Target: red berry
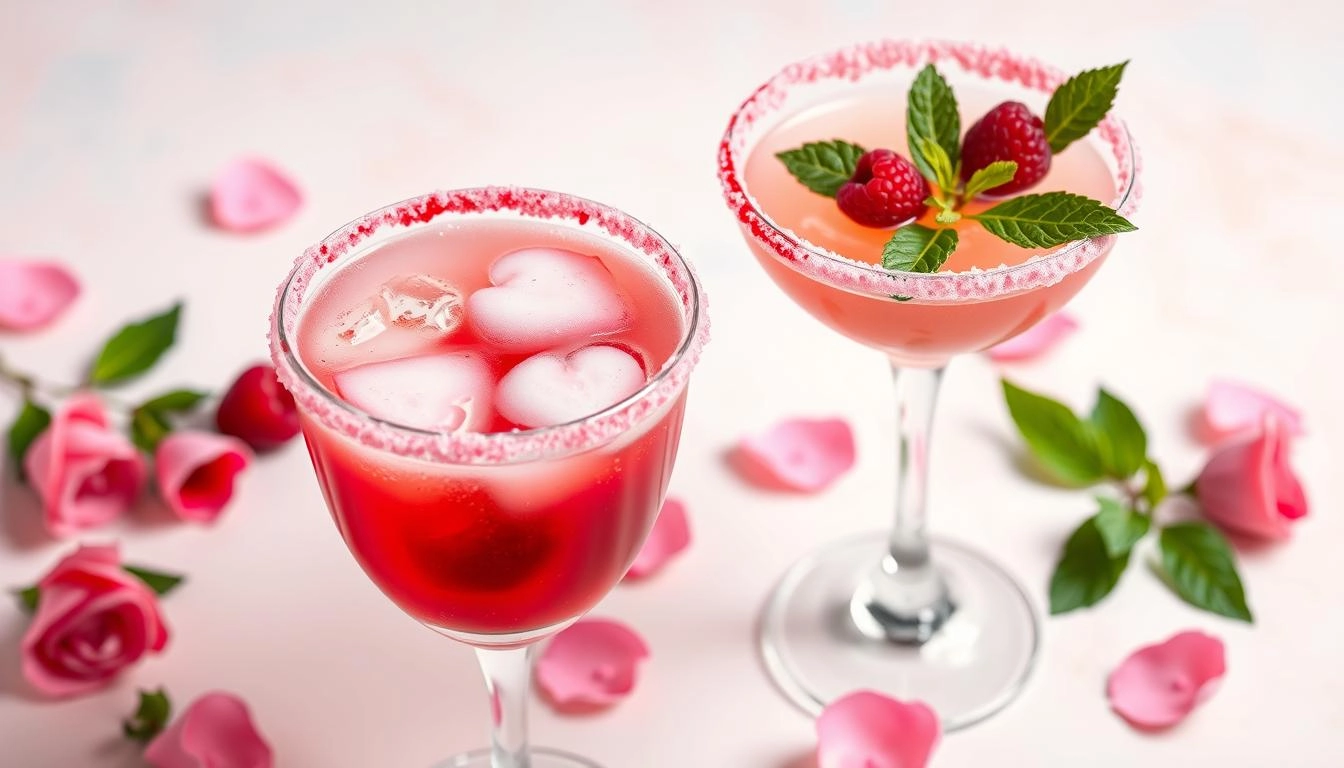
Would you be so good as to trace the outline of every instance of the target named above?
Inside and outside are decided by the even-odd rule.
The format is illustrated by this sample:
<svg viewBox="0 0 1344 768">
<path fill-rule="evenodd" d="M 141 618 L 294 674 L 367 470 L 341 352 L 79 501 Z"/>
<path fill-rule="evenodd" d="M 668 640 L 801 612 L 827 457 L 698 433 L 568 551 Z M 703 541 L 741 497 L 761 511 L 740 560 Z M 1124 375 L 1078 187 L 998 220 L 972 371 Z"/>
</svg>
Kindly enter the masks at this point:
<svg viewBox="0 0 1344 768">
<path fill-rule="evenodd" d="M 925 201 L 930 195 L 929 185 L 913 163 L 895 152 L 885 149 L 876 149 L 867 152 L 860 157 L 850 181 L 841 186 L 836 196 L 838 207 L 851 219 L 864 226 L 878 228 L 891 228 L 922 215 L 928 209 Z"/>
<path fill-rule="evenodd" d="M 278 447 L 295 436 L 300 430 L 295 402 L 289 392 L 280 384 L 272 367 L 263 363 L 245 370 L 232 385 L 220 402 L 216 415 L 216 422 L 220 432 L 238 437 L 259 452 Z"/>
<path fill-rule="evenodd" d="M 967 131 L 963 141 L 961 173 L 963 180 L 968 180 L 974 172 L 996 161 L 1015 161 L 1018 167 L 1013 179 L 984 193 L 999 196 L 1020 192 L 1033 186 L 1042 180 L 1050 169 L 1052 154 L 1041 120 L 1020 102 L 1008 101 L 1000 104 L 989 111 Z"/>
</svg>

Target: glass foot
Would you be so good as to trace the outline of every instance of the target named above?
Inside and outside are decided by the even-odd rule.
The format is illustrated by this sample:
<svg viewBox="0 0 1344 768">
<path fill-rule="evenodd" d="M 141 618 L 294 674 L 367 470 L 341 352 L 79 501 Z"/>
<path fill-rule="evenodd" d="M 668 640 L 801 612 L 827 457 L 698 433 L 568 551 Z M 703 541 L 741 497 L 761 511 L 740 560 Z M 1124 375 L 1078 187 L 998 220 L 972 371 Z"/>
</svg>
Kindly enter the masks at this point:
<svg viewBox="0 0 1344 768">
<path fill-rule="evenodd" d="M 760 646 L 768 671 L 779 688 L 800 707 L 815 716 L 833 699 L 858 690 L 873 690 L 896 698 L 922 700 L 937 712 L 947 732 L 979 722 L 1006 706 L 1021 690 L 1037 659 L 1040 631 L 1038 617 L 1023 589 L 1007 572 L 981 554 L 955 543 L 933 539 L 931 559 L 947 583 L 955 609 L 940 629 L 921 645 L 871 639 L 859 631 L 851 615 L 851 600 L 859 584 L 886 552 L 887 534 L 875 533 L 840 541 L 802 558 L 786 572 L 766 605 L 761 623 Z"/>
<path fill-rule="evenodd" d="M 603 768 L 598 764 L 575 754 L 548 748 L 531 748 L 529 768 Z M 491 750 L 481 749 L 460 755 L 435 765 L 434 768 L 493 768 L 491 761 Z"/>
</svg>

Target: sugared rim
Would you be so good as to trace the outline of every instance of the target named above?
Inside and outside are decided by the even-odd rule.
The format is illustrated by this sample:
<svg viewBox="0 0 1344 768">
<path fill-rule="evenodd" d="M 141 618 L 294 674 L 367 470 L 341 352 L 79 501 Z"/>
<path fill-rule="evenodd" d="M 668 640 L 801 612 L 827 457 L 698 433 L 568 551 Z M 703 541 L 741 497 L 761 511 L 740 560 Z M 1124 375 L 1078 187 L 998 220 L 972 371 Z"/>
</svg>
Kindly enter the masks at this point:
<svg viewBox="0 0 1344 768">
<path fill-rule="evenodd" d="M 746 144 L 756 122 L 783 109 L 790 89 L 827 80 L 856 83 L 871 75 L 902 68 L 913 69 L 929 62 L 955 66 L 965 73 L 1049 93 L 1067 78 L 1066 74 L 1035 59 L 969 42 L 885 40 L 851 46 L 790 64 L 756 89 L 732 116 L 718 150 L 719 176 L 727 204 L 755 239 L 795 269 L 819 281 L 846 290 L 885 296 L 897 294 L 927 301 L 976 301 L 1057 283 L 1066 276 L 1084 268 L 1104 252 L 1111 236 L 1073 242 L 1017 265 L 976 271 L 923 273 L 889 271 L 879 266 L 850 259 L 814 244 L 775 224 L 761 211 L 741 179 Z M 1111 148 L 1116 165 L 1116 195 L 1110 205 L 1124 215 L 1130 215 L 1140 203 L 1140 158 L 1123 122 L 1112 113 L 1096 128 L 1096 134 Z"/>
<path fill-rule="evenodd" d="M 270 349 L 278 376 L 302 408 L 318 418 L 324 425 L 374 449 L 414 458 L 452 464 L 504 464 L 573 454 L 603 445 L 634 427 L 681 393 L 708 337 L 709 326 L 703 291 L 691 265 L 663 237 L 642 222 L 614 208 L 563 193 L 516 187 L 487 187 L 434 192 L 377 210 L 349 223 L 303 253 L 279 290 L 271 320 Z M 568 222 L 580 229 L 599 228 L 647 257 L 670 283 L 681 303 L 687 327 L 676 351 L 642 389 L 624 400 L 597 413 L 563 425 L 515 432 L 484 434 L 429 431 L 382 420 L 338 398 L 321 385 L 299 361 L 291 343 L 307 290 L 315 274 L 386 228 L 404 229 L 429 223 L 441 216 L 480 216 L 495 213 L 532 219 Z"/>
</svg>

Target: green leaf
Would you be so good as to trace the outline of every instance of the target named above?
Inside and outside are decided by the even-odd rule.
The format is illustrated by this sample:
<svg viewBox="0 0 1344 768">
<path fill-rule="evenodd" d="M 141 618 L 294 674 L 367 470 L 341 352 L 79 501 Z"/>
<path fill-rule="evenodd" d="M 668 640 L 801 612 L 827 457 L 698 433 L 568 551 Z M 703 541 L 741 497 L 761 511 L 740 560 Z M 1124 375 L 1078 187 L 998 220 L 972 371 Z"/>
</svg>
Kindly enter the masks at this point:
<svg viewBox="0 0 1344 768">
<path fill-rule="evenodd" d="M 944 194 L 955 191 L 957 184 L 956 178 L 951 159 L 944 148 L 934 140 L 926 137 L 919 137 L 913 140 L 918 141 L 920 148 L 920 154 L 928 163 L 934 174 L 933 181 Z"/>
<path fill-rule="evenodd" d="M 1018 167 L 1017 163 L 1013 161 L 995 161 L 974 172 L 966 184 L 963 196 L 965 200 L 971 200 L 981 193 L 1011 181 L 1015 175 Z"/>
<path fill-rule="evenodd" d="M 896 294 L 891 294 L 890 298 L 898 302 L 907 302 L 913 300 L 914 296 L 907 296 Z"/>
<path fill-rule="evenodd" d="M 922 175 L 937 184 L 938 176 L 932 163 L 922 152 L 920 139 L 930 139 L 941 148 L 949 159 L 949 167 L 956 168 L 960 158 L 960 116 L 958 106 L 952 89 L 932 64 L 928 64 L 918 74 L 908 92 L 907 117 L 907 139 L 912 158 Z"/>
<path fill-rule="evenodd" d="M 20 481 L 24 480 L 23 459 L 29 447 L 49 426 L 52 418 L 49 412 L 29 399 L 25 399 L 23 406 L 8 432 L 8 446 L 10 456 L 18 470 Z"/>
<path fill-rule="evenodd" d="M 176 413 L 189 411 L 195 408 L 208 394 L 190 389 L 181 389 L 168 392 L 153 398 L 140 405 L 139 408 L 164 413 Z"/>
<path fill-rule="evenodd" d="M 985 211 L 967 217 L 980 222 L 987 231 L 1008 242 L 1024 247 L 1048 248 L 1077 240 L 1136 230 L 1135 226 L 1103 203 L 1079 195 L 1063 192 L 1050 192 L 1039 194 L 1024 195 L 1007 200 Z"/>
<path fill-rule="evenodd" d="M 101 386 L 119 383 L 138 375 L 151 368 L 174 343 L 182 306 L 180 301 L 164 313 L 123 327 L 107 341 L 95 361 L 89 379 L 90 383 Z"/>
<path fill-rule="evenodd" d="M 866 151 L 860 146 L 836 138 L 836 140 L 807 143 L 798 148 L 777 153 L 777 157 L 794 177 L 811 191 L 829 197 L 834 197 L 841 186 L 853 176 L 858 160 Z"/>
<path fill-rule="evenodd" d="M 1053 616 L 1097 604 L 1113 590 L 1128 564 L 1128 552 L 1123 557 L 1113 558 L 1108 555 L 1102 534 L 1098 530 L 1096 517 L 1086 520 L 1075 530 L 1066 543 L 1050 582 L 1050 611 Z"/>
<path fill-rule="evenodd" d="M 1243 585 L 1238 574 L 1232 550 L 1221 533 L 1207 523 L 1191 522 L 1172 525 L 1162 529 L 1159 540 L 1162 567 L 1172 589 L 1184 600 L 1194 606 L 1223 616 L 1253 623 L 1252 614 L 1247 604 Z"/>
<path fill-rule="evenodd" d="M 1143 466 L 1146 459 L 1147 445 L 1146 433 L 1130 407 L 1103 388 L 1098 391 L 1097 401 L 1088 421 L 1095 432 L 1104 470 L 1113 478 L 1123 480 L 1133 477 Z"/>
<path fill-rule="evenodd" d="M 1102 120 L 1112 107 L 1124 69 L 1128 65 L 1128 61 L 1116 65 L 1085 71 L 1071 78 L 1056 89 L 1047 106 L 1044 118 L 1044 127 L 1047 139 L 1052 151 L 1057 154 L 1073 142 L 1087 135 Z"/>
<path fill-rule="evenodd" d="M 34 585 L 25 588 L 14 590 L 13 593 L 19 601 L 21 609 L 30 614 L 36 611 L 40 598 L 40 590 L 38 586 Z"/>
<path fill-rule="evenodd" d="M 153 691 L 140 690 L 139 695 L 139 702 L 136 712 L 129 718 L 123 720 L 122 726 L 124 737 L 142 744 L 147 744 L 165 728 L 171 718 L 172 708 L 170 700 L 163 687 Z"/>
<path fill-rule="evenodd" d="M 1101 537 L 1108 556 L 1112 558 L 1128 557 L 1135 544 L 1147 534 L 1150 528 L 1150 518 L 1127 507 L 1117 500 L 1105 497 L 1097 497 L 1100 510 L 1094 517 L 1095 525 Z"/>
<path fill-rule="evenodd" d="M 1002 384 L 1008 409 L 1020 433 L 1034 456 L 1055 478 L 1069 485 L 1086 486 L 1103 479 L 1104 473 L 1100 453 L 1091 429 L 1066 406 L 1054 400 L 1020 388 L 1005 379 Z"/>
<path fill-rule="evenodd" d="M 883 267 L 889 270 L 922 273 L 936 272 L 956 248 L 958 240 L 957 232 L 952 229 L 933 229 L 917 224 L 909 224 L 897 230 L 883 248 Z"/>
<path fill-rule="evenodd" d="M 147 410 L 142 407 L 134 410 L 131 415 L 130 428 L 132 442 L 143 451 L 152 454 L 163 439 L 170 433 L 172 428 L 164 413 L 157 411 Z"/>
<path fill-rule="evenodd" d="M 1150 459 L 1145 459 L 1144 467 L 1145 475 L 1145 484 L 1143 490 L 1143 496 L 1151 513 L 1168 495 L 1168 489 L 1159 466 Z"/>
<path fill-rule="evenodd" d="M 185 576 L 150 570 L 136 566 L 122 565 L 125 571 L 135 576 L 147 585 L 159 596 L 163 596 L 174 590 L 185 580 Z"/>
</svg>

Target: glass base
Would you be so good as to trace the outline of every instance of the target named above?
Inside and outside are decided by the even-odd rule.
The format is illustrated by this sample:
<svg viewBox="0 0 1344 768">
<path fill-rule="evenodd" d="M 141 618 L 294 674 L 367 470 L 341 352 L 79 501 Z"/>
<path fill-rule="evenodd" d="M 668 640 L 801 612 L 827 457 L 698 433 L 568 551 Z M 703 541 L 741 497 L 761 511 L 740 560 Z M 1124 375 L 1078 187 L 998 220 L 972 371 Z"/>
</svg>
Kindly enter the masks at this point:
<svg viewBox="0 0 1344 768">
<path fill-rule="evenodd" d="M 528 768 L 602 768 L 599 764 L 571 753 L 547 748 L 531 748 L 530 753 L 530 760 Z M 481 749 L 460 755 L 438 764 L 433 768 L 493 768 L 491 761 L 491 750 Z"/>
<path fill-rule="evenodd" d="M 933 539 L 931 559 L 947 583 L 955 609 L 945 624 L 922 645 L 871 639 L 860 632 L 851 615 L 851 600 L 859 584 L 886 553 L 887 534 L 875 533 L 836 542 L 801 559 L 786 572 L 767 604 L 761 622 L 760 644 L 766 666 L 776 685 L 802 709 L 816 716 L 829 701 L 858 690 L 872 690 L 900 699 L 919 699 L 937 711 L 946 732 L 971 725 L 999 711 L 1019 694 L 1039 653 L 1040 620 L 1023 589 L 1007 572 L 982 555 L 955 543 Z"/>
</svg>

